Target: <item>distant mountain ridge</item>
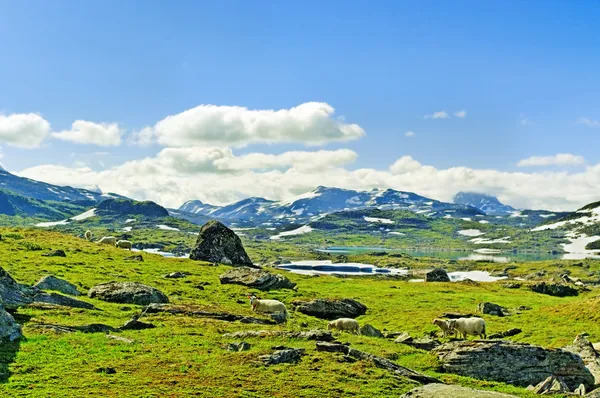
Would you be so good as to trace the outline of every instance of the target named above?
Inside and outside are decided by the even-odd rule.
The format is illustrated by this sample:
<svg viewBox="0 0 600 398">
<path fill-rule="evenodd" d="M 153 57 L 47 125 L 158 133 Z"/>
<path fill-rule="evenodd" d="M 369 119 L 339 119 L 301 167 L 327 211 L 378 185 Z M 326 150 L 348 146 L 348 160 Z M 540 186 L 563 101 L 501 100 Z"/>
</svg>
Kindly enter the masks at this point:
<svg viewBox="0 0 600 398">
<path fill-rule="evenodd" d="M 466 205 L 474 207 L 482 211 L 488 215 L 497 216 L 508 215 L 517 211 L 516 209 L 508 205 L 502 204 L 496 197 L 486 194 L 471 192 L 458 192 L 453 199 L 453 203 Z"/>
</svg>

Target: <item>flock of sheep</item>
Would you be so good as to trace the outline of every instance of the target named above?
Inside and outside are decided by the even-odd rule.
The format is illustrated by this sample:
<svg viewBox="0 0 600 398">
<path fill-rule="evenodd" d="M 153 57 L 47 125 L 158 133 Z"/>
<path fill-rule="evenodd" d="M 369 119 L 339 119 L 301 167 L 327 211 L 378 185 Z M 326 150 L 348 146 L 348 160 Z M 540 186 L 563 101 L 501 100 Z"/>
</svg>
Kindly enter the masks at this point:
<svg viewBox="0 0 600 398">
<path fill-rule="evenodd" d="M 95 242 L 97 243 L 113 245 L 119 248 L 127 249 L 132 250 L 132 242 L 128 240 L 117 240 L 116 237 L 110 236 L 106 236 Z M 85 239 L 92 242 L 93 236 L 91 231 L 87 230 L 84 235 Z"/>
<path fill-rule="evenodd" d="M 454 336 L 458 333 L 463 339 L 467 339 L 467 335 L 473 335 L 483 339 L 487 338 L 486 329 L 486 324 L 483 318 L 475 317 L 470 318 L 462 318 L 446 320 L 434 319 L 432 323 L 442 329 L 443 337 Z M 277 300 L 267 299 L 258 299 L 255 295 L 248 296 L 253 311 L 272 314 L 279 313 L 283 313 L 286 319 L 289 319 L 289 314 L 284 303 Z M 347 318 L 340 318 L 328 323 L 327 328 L 329 330 L 336 329 L 340 331 L 346 331 L 360 335 L 360 325 L 355 319 Z"/>
</svg>

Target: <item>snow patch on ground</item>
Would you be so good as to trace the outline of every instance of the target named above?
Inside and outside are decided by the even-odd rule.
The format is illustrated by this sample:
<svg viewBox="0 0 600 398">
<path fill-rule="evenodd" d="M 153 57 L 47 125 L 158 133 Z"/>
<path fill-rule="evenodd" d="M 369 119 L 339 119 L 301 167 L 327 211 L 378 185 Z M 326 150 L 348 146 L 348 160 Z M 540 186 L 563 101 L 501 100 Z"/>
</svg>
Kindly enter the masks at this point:
<svg viewBox="0 0 600 398">
<path fill-rule="evenodd" d="M 312 228 L 308 225 L 306 225 L 301 227 L 294 230 L 289 231 L 285 231 L 278 234 L 270 237 L 271 240 L 279 240 L 282 238 L 281 237 L 298 235 L 308 233 L 312 231 Z"/>
<path fill-rule="evenodd" d="M 162 230 L 179 231 L 181 231 L 177 228 L 171 227 L 163 224 L 159 224 L 155 226 L 157 227 L 157 228 Z"/>
<path fill-rule="evenodd" d="M 469 229 L 467 230 L 462 230 L 458 231 L 458 234 L 465 236 L 474 236 L 472 237 L 478 236 L 486 234 L 477 229 Z"/>
<path fill-rule="evenodd" d="M 83 213 L 73 217 L 70 218 L 73 220 L 80 221 L 89 218 L 94 217 L 96 209 L 94 208 Z"/>
<path fill-rule="evenodd" d="M 466 218 L 468 217 L 464 218 L 461 218 L 461 220 L 468 221 L 472 221 L 471 218 Z"/>
<path fill-rule="evenodd" d="M 553 213 L 551 214 L 540 214 L 540 217 L 544 218 L 548 218 L 554 216 L 555 216 L 557 215 Z"/>
<path fill-rule="evenodd" d="M 588 214 L 588 215 L 575 219 L 568 220 L 540 226 L 532 229 L 533 232 L 547 230 L 551 229 L 552 230 L 563 227 L 568 225 L 572 225 L 581 224 L 584 226 L 593 224 L 600 223 L 600 206 L 589 211 L 583 211 L 585 212 L 578 211 L 578 213 L 583 214 Z"/>
<path fill-rule="evenodd" d="M 34 225 L 37 227 L 50 227 L 58 225 L 66 225 L 70 222 L 67 220 L 60 220 L 62 221 L 46 222 L 42 222 Z"/>
<path fill-rule="evenodd" d="M 484 224 L 489 224 L 489 221 L 484 220 L 480 220 L 479 223 Z"/>
<path fill-rule="evenodd" d="M 366 217 L 367 216 L 363 217 L 365 221 L 370 222 L 386 224 L 393 224 L 394 222 L 395 221 L 388 219 L 384 218 Z"/>
<path fill-rule="evenodd" d="M 129 223 L 137 221 L 134 219 L 127 219 L 126 218 L 125 223 Z"/>
<path fill-rule="evenodd" d="M 391 235 L 393 235 L 404 236 L 405 234 L 405 233 L 394 231 L 388 233 Z"/>
<path fill-rule="evenodd" d="M 124 227 L 123 230 L 125 232 L 131 232 L 133 227 L 129 226 L 128 227 Z"/>
<path fill-rule="evenodd" d="M 586 250 L 585 247 L 590 243 L 600 240 L 600 236 L 593 236 L 589 237 L 583 234 L 577 237 L 575 233 L 571 232 L 566 235 L 570 242 L 571 243 L 566 244 L 562 244 L 564 250 L 568 254 L 563 255 L 563 259 L 569 259 L 576 260 L 574 259 L 593 258 L 600 258 L 600 250 Z"/>
<path fill-rule="evenodd" d="M 509 239 L 510 239 L 510 236 L 509 236 L 497 239 L 476 238 L 470 240 L 470 243 L 471 242 L 475 244 L 507 244 L 511 243 Z"/>
</svg>

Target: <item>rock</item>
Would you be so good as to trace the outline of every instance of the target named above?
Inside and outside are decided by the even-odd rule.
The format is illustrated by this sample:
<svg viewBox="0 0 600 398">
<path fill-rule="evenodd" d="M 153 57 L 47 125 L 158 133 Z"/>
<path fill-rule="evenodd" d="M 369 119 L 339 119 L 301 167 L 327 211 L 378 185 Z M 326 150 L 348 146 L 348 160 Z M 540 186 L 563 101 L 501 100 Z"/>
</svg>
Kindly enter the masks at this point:
<svg viewBox="0 0 600 398">
<path fill-rule="evenodd" d="M 317 351 L 335 352 L 342 353 L 350 357 L 360 360 L 364 360 L 372 362 L 375 366 L 389 371 L 395 374 L 424 384 L 433 383 L 441 383 L 438 379 L 425 375 L 399 365 L 387 359 L 362 351 L 354 349 L 342 344 L 337 343 L 317 342 L 316 347 Z"/>
<path fill-rule="evenodd" d="M 228 270 L 227 272 L 219 276 L 221 284 L 236 284 L 258 289 L 264 291 L 282 289 L 286 288 L 291 289 L 297 285 L 284 276 L 279 274 L 274 274 L 263 270 L 246 267 L 240 267 Z"/>
<path fill-rule="evenodd" d="M 195 260 L 219 263 L 228 263 L 233 265 L 248 266 L 252 267 L 253 264 L 246 252 L 239 237 L 230 229 L 220 222 L 212 220 L 202 226 L 195 245 L 191 251 L 189 258 Z"/>
<path fill-rule="evenodd" d="M 351 299 L 343 299 L 339 300 L 333 299 L 316 299 L 311 301 L 305 301 L 297 300 L 292 303 L 296 310 L 304 314 L 316 317 L 321 319 L 334 320 L 340 318 L 355 318 L 365 314 L 367 310 L 366 306 L 355 300 Z"/>
<path fill-rule="evenodd" d="M 148 323 L 142 322 L 136 319 L 132 319 L 127 321 L 124 325 L 119 328 L 122 330 L 142 330 L 156 327 L 155 325 Z"/>
<path fill-rule="evenodd" d="M 505 317 L 504 308 L 499 305 L 492 303 L 488 302 L 478 303 L 477 311 L 480 313 L 502 317 Z"/>
<path fill-rule="evenodd" d="M 179 272 L 173 272 L 165 275 L 164 277 L 167 278 L 174 278 L 172 279 L 181 278 L 186 278 L 187 276 L 185 273 L 181 272 L 177 271 Z"/>
<path fill-rule="evenodd" d="M 573 392 L 574 395 L 583 396 L 587 395 L 586 394 L 586 390 L 584 385 L 583 384 L 579 384 L 581 385 L 576 389 Z"/>
<path fill-rule="evenodd" d="M 142 255 L 138 254 L 136 255 L 128 256 L 124 258 L 124 260 L 129 261 L 134 261 L 143 262 L 144 260 Z"/>
<path fill-rule="evenodd" d="M 425 274 L 425 281 L 428 282 L 450 282 L 450 279 L 447 273 L 444 269 L 440 268 L 433 269 L 435 270 L 430 271 Z"/>
<path fill-rule="evenodd" d="M 313 330 L 300 332 L 269 330 L 262 330 L 258 331 L 243 331 L 225 334 L 222 336 L 231 338 L 242 339 L 252 337 L 257 337 L 261 338 L 266 337 L 281 337 L 297 339 L 311 340 L 329 342 L 335 340 L 331 332 L 323 330 Z"/>
<path fill-rule="evenodd" d="M 569 388 L 561 379 L 554 376 L 550 376 L 541 382 L 532 389 L 531 390 L 533 393 L 541 395 L 558 394 L 566 394 L 572 392 Z"/>
<path fill-rule="evenodd" d="M 66 253 L 62 250 L 60 249 L 56 249 L 58 250 L 54 250 L 47 253 L 42 254 L 42 256 L 49 257 L 66 257 Z"/>
<path fill-rule="evenodd" d="M 474 317 L 475 316 L 474 314 L 460 313 L 444 313 L 440 316 L 443 318 L 451 319 L 466 318 Z"/>
<path fill-rule="evenodd" d="M 383 338 L 384 336 L 381 332 L 381 331 L 370 325 L 369 324 L 365 324 L 360 330 L 360 334 L 364 336 L 374 337 Z"/>
<path fill-rule="evenodd" d="M 413 338 L 410 334 L 403 332 L 398 335 L 394 341 L 394 343 L 407 344 L 405 343 L 410 342 L 414 339 Z"/>
<path fill-rule="evenodd" d="M 250 317 L 228 313 L 209 312 L 197 307 L 188 305 L 178 305 L 158 304 L 154 303 L 149 305 L 144 310 L 149 313 L 160 313 L 181 314 L 189 316 L 207 318 L 211 318 L 219 320 L 231 322 L 238 321 L 248 324 L 250 323 L 255 324 L 271 325 L 279 323 L 273 319 Z"/>
<path fill-rule="evenodd" d="M 0 340 L 3 341 L 14 341 L 22 337 L 22 333 L 21 326 L 15 321 L 14 317 L 5 310 L 0 303 Z M 0 345 L 1 347 L 2 342 L 0 341 Z"/>
<path fill-rule="evenodd" d="M 73 332 L 94 333 L 101 333 L 118 332 L 119 330 L 110 326 L 103 324 L 93 324 L 78 326 L 72 326 L 53 324 L 35 324 L 28 326 L 35 329 L 40 329 L 51 330 L 58 333 L 69 333 Z"/>
<path fill-rule="evenodd" d="M 586 334 L 580 334 L 575 339 L 572 345 L 563 348 L 564 350 L 579 355 L 582 359 L 585 365 L 595 378 L 595 384 L 600 384 L 600 356 L 588 339 Z"/>
<path fill-rule="evenodd" d="M 433 384 L 429 384 L 415 388 L 401 396 L 401 398 L 516 398 L 516 396 L 497 392 L 479 390 L 453 385 L 439 384 L 435 383 Z"/>
<path fill-rule="evenodd" d="M 116 368 L 108 367 L 102 367 L 95 369 L 96 374 L 97 373 L 110 374 L 115 374 L 117 373 L 115 369 Z"/>
<path fill-rule="evenodd" d="M 55 293 L 45 293 L 41 292 L 34 295 L 33 298 L 34 303 L 43 303 L 75 308 L 80 308 L 94 310 L 98 309 L 92 304 Z"/>
<path fill-rule="evenodd" d="M 300 361 L 305 352 L 305 349 L 285 349 L 283 350 L 276 351 L 272 354 L 259 356 L 259 359 L 263 361 L 265 365 L 273 365 L 283 363 L 296 363 Z"/>
<path fill-rule="evenodd" d="M 33 298 L 34 290 L 27 286 L 18 283 L 0 266 L 0 301 L 6 310 L 14 310 L 21 306 L 29 304 L 33 302 Z"/>
<path fill-rule="evenodd" d="M 433 350 L 440 360 L 442 369 L 446 372 L 488 381 L 497 381 L 524 387 L 531 385 L 536 385 L 550 376 L 560 377 L 570 389 L 574 389 L 583 383 L 587 389 L 594 384 L 594 377 L 586 367 L 580 357 L 572 353 L 559 349 L 547 349 L 537 346 L 507 341 L 489 341 L 478 340 L 474 341 L 462 341 L 446 343 Z"/>
<path fill-rule="evenodd" d="M 517 328 L 512 328 L 508 330 L 503 332 L 492 334 L 488 336 L 488 339 L 500 339 L 506 337 L 511 337 L 518 334 L 522 332 L 522 330 Z"/>
<path fill-rule="evenodd" d="M 530 286 L 530 289 L 535 292 L 548 295 L 560 297 L 573 296 L 578 296 L 578 291 L 574 288 L 566 285 L 555 283 L 549 283 L 541 282 Z"/>
<path fill-rule="evenodd" d="M 49 275 L 40 279 L 34 286 L 42 290 L 51 290 L 58 291 L 62 293 L 74 296 L 78 296 L 82 294 L 80 293 L 75 285 L 69 282 L 51 275 Z"/>
<path fill-rule="evenodd" d="M 153 303 L 168 303 L 169 301 L 166 295 L 157 289 L 137 282 L 109 282 L 92 287 L 88 293 L 88 297 L 115 303 L 129 304 L 146 305 Z"/>
<path fill-rule="evenodd" d="M 504 283 L 502 286 L 509 289 L 518 289 L 521 287 L 521 283 L 511 282 L 507 282 L 509 283 Z"/>
<path fill-rule="evenodd" d="M 134 340 L 120 336 L 109 334 L 106 335 L 107 338 L 123 342 L 129 344 L 135 343 L 134 342 Z"/>
<path fill-rule="evenodd" d="M 250 349 L 251 345 L 245 342 L 241 342 L 239 343 L 230 343 L 228 346 L 227 351 L 236 352 L 246 351 Z"/>
<path fill-rule="evenodd" d="M 426 336 L 425 337 L 417 338 L 416 339 L 412 337 L 407 333 L 403 333 L 394 340 L 394 342 L 411 346 L 415 348 L 430 351 L 441 344 L 439 341 Z"/>
<path fill-rule="evenodd" d="M 275 322 L 279 324 L 288 322 L 287 321 L 287 315 L 283 313 L 271 313 L 273 314 L 269 314 L 269 315 Z"/>
</svg>

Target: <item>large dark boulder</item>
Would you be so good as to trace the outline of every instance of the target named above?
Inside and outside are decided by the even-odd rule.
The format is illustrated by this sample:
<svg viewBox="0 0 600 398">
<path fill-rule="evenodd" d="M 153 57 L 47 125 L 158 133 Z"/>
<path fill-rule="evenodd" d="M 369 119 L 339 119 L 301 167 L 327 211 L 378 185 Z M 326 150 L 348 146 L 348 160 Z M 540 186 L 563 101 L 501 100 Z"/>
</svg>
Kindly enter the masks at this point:
<svg viewBox="0 0 600 398">
<path fill-rule="evenodd" d="M 241 267 L 239 268 L 234 268 L 219 276 L 221 284 L 237 284 L 265 291 L 285 288 L 290 289 L 294 288 L 297 285 L 284 276 L 279 274 L 274 274 L 263 270 L 246 267 Z"/>
<path fill-rule="evenodd" d="M 191 251 L 189 258 L 193 260 L 205 261 L 215 263 L 220 263 L 229 265 L 248 266 L 252 267 L 253 265 L 243 246 L 240 238 L 230 229 L 220 222 L 212 220 L 202 226 L 195 245 Z"/>
<path fill-rule="evenodd" d="M 137 282 L 109 282 L 92 287 L 88 293 L 88 297 L 115 303 L 146 305 L 153 303 L 168 303 L 169 301 L 167 296 L 157 289 Z"/>
<path fill-rule="evenodd" d="M 530 286 L 530 289 L 535 292 L 559 297 L 574 296 L 578 296 L 578 290 L 570 286 L 565 285 L 556 283 L 549 283 L 541 282 Z"/>
<path fill-rule="evenodd" d="M 356 300 L 350 299 L 343 299 L 339 300 L 331 299 L 314 299 L 316 300 L 306 301 L 297 300 L 292 303 L 296 310 L 302 313 L 322 319 L 333 320 L 340 318 L 355 318 L 366 313 L 367 307 Z"/>
<path fill-rule="evenodd" d="M 571 352 L 580 356 L 588 369 L 594 376 L 596 385 L 600 384 L 600 356 L 592 344 L 587 338 L 587 334 L 581 334 L 577 336 L 572 344 L 564 348 L 564 350 Z"/>
<path fill-rule="evenodd" d="M 433 270 L 426 273 L 425 277 L 425 281 L 428 282 L 450 282 L 450 278 L 445 270 L 440 268 L 437 268 Z"/>
<path fill-rule="evenodd" d="M 542 347 L 506 341 L 480 341 L 463 341 L 446 343 L 433 350 L 440 360 L 443 371 L 482 380 L 502 382 L 522 387 L 537 385 L 551 376 L 559 377 L 572 391 L 582 384 L 589 390 L 594 384 L 594 377 L 578 355 L 559 349 L 546 349 Z"/>
<path fill-rule="evenodd" d="M 488 302 L 483 302 L 478 304 L 477 310 L 479 313 L 503 317 L 505 316 L 505 309 L 502 307 L 500 305 Z"/>
</svg>

